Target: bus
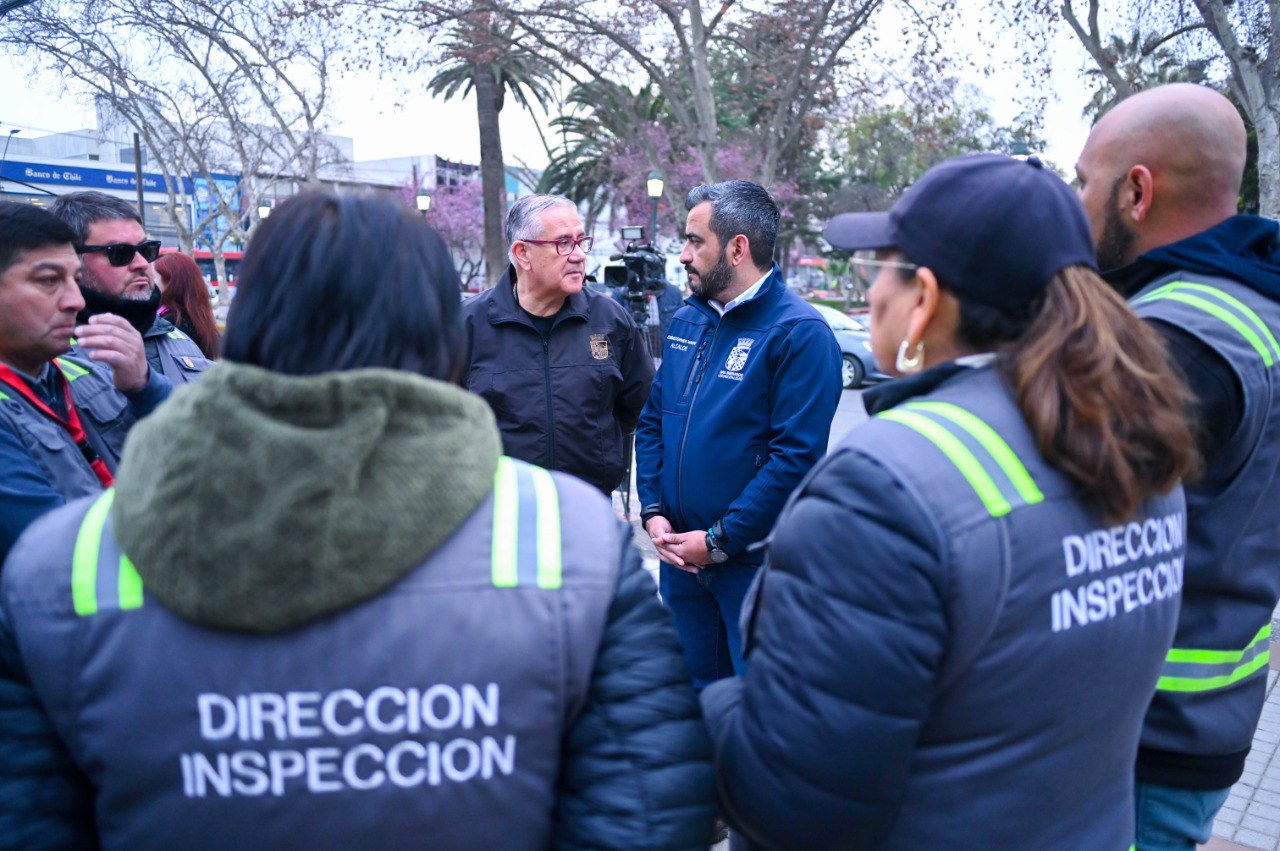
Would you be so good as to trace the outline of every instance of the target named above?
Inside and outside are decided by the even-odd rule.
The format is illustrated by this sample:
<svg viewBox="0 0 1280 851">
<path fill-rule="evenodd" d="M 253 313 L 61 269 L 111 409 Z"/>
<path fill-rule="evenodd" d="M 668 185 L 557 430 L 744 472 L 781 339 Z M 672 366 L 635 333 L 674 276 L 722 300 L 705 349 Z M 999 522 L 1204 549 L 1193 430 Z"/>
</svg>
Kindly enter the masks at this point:
<svg viewBox="0 0 1280 851">
<path fill-rule="evenodd" d="M 197 249 L 191 255 L 197 264 L 210 287 L 216 289 L 215 267 L 211 250 Z M 224 260 L 230 286 L 234 288 L 240 264 L 243 258 L 243 251 L 229 250 L 223 252 Z M 160 250 L 161 255 L 180 252 L 177 248 L 165 247 Z"/>
</svg>

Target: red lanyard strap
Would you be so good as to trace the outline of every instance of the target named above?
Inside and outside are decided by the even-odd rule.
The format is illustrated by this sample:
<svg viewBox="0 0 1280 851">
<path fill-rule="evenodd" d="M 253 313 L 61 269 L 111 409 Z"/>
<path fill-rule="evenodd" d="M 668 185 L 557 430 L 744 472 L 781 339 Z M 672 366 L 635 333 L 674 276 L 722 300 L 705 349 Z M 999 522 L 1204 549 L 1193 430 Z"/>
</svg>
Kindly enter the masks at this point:
<svg viewBox="0 0 1280 851">
<path fill-rule="evenodd" d="M 63 374 L 60 362 L 56 358 L 52 361 L 57 369 L 57 381 L 65 400 L 67 415 L 65 419 L 52 410 L 13 370 L 4 364 L 0 364 L 0 381 L 17 392 L 43 414 L 57 423 L 69 434 L 103 486 L 110 488 L 113 484 L 113 476 L 103 460 L 97 453 L 89 442 L 71 394 L 69 383 Z"/>
</svg>

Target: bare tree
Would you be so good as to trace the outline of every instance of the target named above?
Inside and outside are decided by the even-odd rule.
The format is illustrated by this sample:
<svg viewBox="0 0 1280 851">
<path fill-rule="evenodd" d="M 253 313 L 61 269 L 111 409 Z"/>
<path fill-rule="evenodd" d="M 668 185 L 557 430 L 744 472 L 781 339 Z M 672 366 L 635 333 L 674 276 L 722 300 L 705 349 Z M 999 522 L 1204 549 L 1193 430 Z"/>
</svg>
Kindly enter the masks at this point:
<svg viewBox="0 0 1280 851">
<path fill-rule="evenodd" d="M 334 50 L 334 38 L 315 22 L 296 18 L 274 0 L 99 0 L 89 4 L 39 0 L 0 19 L 0 48 L 35 58 L 41 67 L 88 94 L 138 132 L 155 167 L 164 177 L 168 211 L 184 251 L 205 244 L 211 251 L 223 297 L 228 297 L 224 252 L 228 245 L 242 244 L 258 222 L 258 204 L 277 182 L 316 184 L 320 167 L 333 157 L 321 133 L 328 95 L 328 65 Z"/>
<path fill-rule="evenodd" d="M 363 0 L 363 5 L 381 12 L 388 27 L 438 27 L 441 22 L 484 6 L 521 29 L 521 46 L 537 53 L 546 64 L 575 84 L 594 84 L 599 92 L 647 83 L 663 101 L 680 138 L 693 148 L 706 180 L 719 179 L 717 152 L 726 141 L 721 128 L 712 55 L 717 48 L 740 50 L 770 77 L 770 96 L 757 113 L 749 135 L 758 154 L 757 179 L 767 185 L 773 183 L 792 150 L 806 138 L 806 117 L 825 94 L 833 77 L 853 59 L 848 45 L 865 30 L 873 14 L 889 0 L 784 0 L 770 3 L 745 0 L 622 0 L 618 2 L 581 2 L 577 0 L 438 0 Z M 650 168 L 663 168 L 659 149 L 642 131 L 649 119 L 639 112 L 631 116 L 613 115 L 610 122 L 629 121 L 635 142 L 643 148 Z M 680 200 L 678 187 L 668 184 L 668 203 L 675 206 Z M 929 26 L 922 12 L 909 12 L 911 18 Z M 928 0 L 919 9 L 934 8 Z M 313 6 L 326 0 L 310 0 Z"/>
<path fill-rule="evenodd" d="M 1142 49 L 1149 54 L 1166 45 L 1174 47 L 1187 65 L 1216 59 L 1225 69 L 1225 80 L 1257 137 L 1260 214 L 1280 219 L 1280 0 L 1194 0 L 1194 7 L 1183 4 L 1147 4 L 1136 1 L 1120 11 L 1131 27 L 1147 33 Z M 1079 0 L 1063 0 L 1059 11 L 1120 98 L 1132 94 L 1136 86 L 1117 68 L 1119 57 L 1109 48 L 1113 41 L 1099 24 L 1100 0 L 1085 0 L 1083 22 L 1076 8 Z"/>
</svg>

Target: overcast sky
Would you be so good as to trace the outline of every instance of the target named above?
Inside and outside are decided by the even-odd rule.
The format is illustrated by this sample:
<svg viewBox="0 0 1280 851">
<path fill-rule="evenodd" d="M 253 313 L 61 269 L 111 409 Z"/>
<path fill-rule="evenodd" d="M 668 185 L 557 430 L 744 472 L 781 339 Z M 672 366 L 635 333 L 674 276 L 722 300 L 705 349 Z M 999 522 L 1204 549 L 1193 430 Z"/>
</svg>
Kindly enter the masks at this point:
<svg viewBox="0 0 1280 851">
<path fill-rule="evenodd" d="M 333 133 L 353 137 L 357 161 L 416 154 L 437 154 L 456 161 L 479 162 L 479 144 L 473 99 L 442 102 L 423 94 L 403 94 L 394 86 L 384 85 L 368 74 L 336 79 Z M 24 137 L 94 126 L 92 111 L 85 103 L 58 91 L 57 83 L 28 81 L 24 66 L 0 55 L 0 134 L 19 126 Z M 1088 98 L 1080 77 L 1086 56 L 1073 38 L 1063 32 L 1053 44 L 1054 75 L 1049 87 L 1056 93 L 1045 116 L 1046 158 L 1069 173 L 1088 131 L 1080 113 Z M 507 162 L 541 168 L 547 157 L 535 127 L 548 120 L 545 115 L 531 116 L 509 101 L 502 114 L 503 144 Z M 1019 70 L 1009 67 L 988 78 L 971 79 L 987 96 L 992 113 L 1001 124 L 1011 122 L 1021 110 L 1016 96 L 1023 87 L 1034 84 Z"/>
</svg>

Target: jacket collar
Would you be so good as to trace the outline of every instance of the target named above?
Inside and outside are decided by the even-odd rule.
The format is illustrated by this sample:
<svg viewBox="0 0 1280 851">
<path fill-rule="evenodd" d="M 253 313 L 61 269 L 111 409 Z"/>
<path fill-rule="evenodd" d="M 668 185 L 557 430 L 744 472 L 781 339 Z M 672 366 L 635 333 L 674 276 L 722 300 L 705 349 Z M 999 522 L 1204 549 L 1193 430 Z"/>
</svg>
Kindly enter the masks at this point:
<svg viewBox="0 0 1280 851">
<path fill-rule="evenodd" d="M 969 373 L 974 368 L 954 363 L 943 363 L 916 374 L 901 377 L 878 385 L 863 392 L 862 397 L 863 403 L 870 416 L 889 410 L 911 399 L 931 392 L 961 374 Z"/>
<path fill-rule="evenodd" d="M 770 312 L 786 292 L 785 283 L 779 267 L 775 262 L 755 298 L 736 307 L 722 317 L 708 303 L 707 299 L 696 295 L 689 295 L 684 302 L 694 307 L 717 323 L 722 319 L 749 320 Z"/>
<path fill-rule="evenodd" d="M 535 328 L 528 315 L 519 304 L 514 291 L 516 279 L 514 267 L 509 264 L 506 271 L 496 286 L 488 305 L 488 321 L 493 325 L 510 322 L 514 322 L 530 328 Z M 583 289 L 567 298 L 561 309 L 555 316 L 553 327 L 567 318 L 587 318 L 589 314 L 588 297 L 584 283 Z"/>
<path fill-rule="evenodd" d="M 153 323 L 143 335 L 144 340 L 148 340 L 161 337 L 176 329 L 176 326 L 167 319 L 157 316 Z"/>
</svg>

